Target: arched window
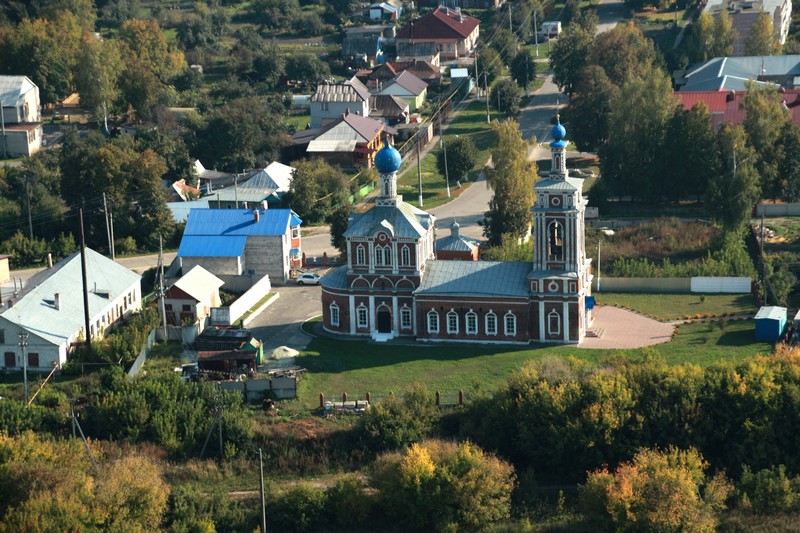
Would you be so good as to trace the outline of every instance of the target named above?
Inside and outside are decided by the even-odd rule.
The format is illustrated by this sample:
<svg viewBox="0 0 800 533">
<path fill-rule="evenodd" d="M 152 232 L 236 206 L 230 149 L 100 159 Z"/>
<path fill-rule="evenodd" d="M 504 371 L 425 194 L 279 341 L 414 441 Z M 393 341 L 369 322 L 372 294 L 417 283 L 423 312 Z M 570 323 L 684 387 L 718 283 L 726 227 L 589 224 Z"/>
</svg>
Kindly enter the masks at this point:
<svg viewBox="0 0 800 533">
<path fill-rule="evenodd" d="M 477 322 L 477 315 L 474 311 L 470 310 L 466 315 L 465 319 L 466 327 L 466 333 L 469 335 L 476 335 L 478 331 Z"/>
<path fill-rule="evenodd" d="M 375 260 L 375 265 L 383 265 L 383 248 L 380 246 L 376 246 L 374 250 Z"/>
<path fill-rule="evenodd" d="M 430 310 L 427 315 L 428 329 L 428 333 L 439 333 L 439 317 L 438 313 L 434 310 Z"/>
<path fill-rule="evenodd" d="M 401 250 L 401 265 L 404 266 L 410 266 L 411 263 L 410 258 L 410 250 L 408 246 L 404 245 Z"/>
<path fill-rule="evenodd" d="M 516 336 L 516 316 L 510 311 L 505 314 L 504 319 L 504 334 L 507 336 Z"/>
<path fill-rule="evenodd" d="M 356 264 L 361 265 L 362 265 L 366 264 L 365 255 L 365 250 L 364 246 L 359 244 L 357 247 L 356 252 Z"/>
<path fill-rule="evenodd" d="M 338 327 L 340 323 L 339 320 L 339 306 L 334 302 L 329 305 L 330 315 L 330 322 L 332 326 Z"/>
<path fill-rule="evenodd" d="M 447 314 L 447 334 L 456 334 L 459 332 L 458 315 L 455 311 L 451 309 Z"/>
<path fill-rule="evenodd" d="M 559 313 L 555 310 L 551 310 L 547 317 L 547 326 L 549 335 L 561 335 L 561 322 Z"/>
<path fill-rule="evenodd" d="M 560 223 L 552 221 L 548 227 L 548 253 L 550 260 L 561 260 L 563 257 L 563 229 Z"/>
<path fill-rule="evenodd" d="M 365 328 L 369 326 L 368 317 L 368 309 L 363 303 L 359 305 L 356 311 L 357 317 L 357 324 L 359 328 Z"/>
<path fill-rule="evenodd" d="M 487 335 L 497 335 L 497 317 L 494 312 L 490 311 L 485 315 L 485 330 Z"/>
<path fill-rule="evenodd" d="M 412 329 L 412 315 L 410 307 L 403 307 L 400 311 L 400 315 L 401 329 Z"/>
<path fill-rule="evenodd" d="M 392 266 L 392 252 L 391 248 L 388 244 L 384 249 L 384 264 L 387 266 Z"/>
<path fill-rule="evenodd" d="M 384 180 L 384 192 L 383 196 L 388 197 L 389 195 L 389 183 L 387 179 L 385 182 Z"/>
</svg>

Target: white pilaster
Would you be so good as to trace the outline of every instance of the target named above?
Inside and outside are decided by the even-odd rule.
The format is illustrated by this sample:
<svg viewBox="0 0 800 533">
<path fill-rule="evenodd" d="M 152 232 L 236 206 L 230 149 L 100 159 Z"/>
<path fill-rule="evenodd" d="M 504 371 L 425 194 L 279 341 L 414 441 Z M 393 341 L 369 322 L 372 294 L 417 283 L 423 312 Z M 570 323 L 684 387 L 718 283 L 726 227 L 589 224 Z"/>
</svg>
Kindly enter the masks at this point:
<svg viewBox="0 0 800 533">
<path fill-rule="evenodd" d="M 349 296 L 349 312 L 350 334 L 353 335 L 356 333 L 356 326 L 357 318 L 355 312 L 354 297 L 351 293 Z"/>
<path fill-rule="evenodd" d="M 539 305 L 539 341 L 542 342 L 545 340 L 545 315 L 544 317 L 545 311 L 544 302 L 540 300 Z"/>
<path fill-rule="evenodd" d="M 563 342 L 569 342 L 569 302 L 564 302 L 563 305 L 563 322 L 562 320 L 563 328 Z"/>
<path fill-rule="evenodd" d="M 392 308 L 393 334 L 397 336 L 400 332 L 399 314 L 398 301 L 397 296 L 392 296 Z"/>
<path fill-rule="evenodd" d="M 376 323 L 375 310 L 375 297 L 371 295 L 369 298 L 369 321 L 370 335 L 376 331 L 376 326 L 375 321 Z"/>
</svg>

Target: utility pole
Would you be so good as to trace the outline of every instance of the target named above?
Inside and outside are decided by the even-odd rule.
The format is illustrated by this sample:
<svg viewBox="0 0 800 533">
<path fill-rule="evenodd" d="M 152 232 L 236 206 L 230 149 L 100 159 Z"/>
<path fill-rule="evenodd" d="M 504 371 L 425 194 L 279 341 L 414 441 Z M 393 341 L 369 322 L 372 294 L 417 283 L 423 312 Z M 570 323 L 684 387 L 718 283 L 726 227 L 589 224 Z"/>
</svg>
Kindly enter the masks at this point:
<svg viewBox="0 0 800 533">
<path fill-rule="evenodd" d="M 113 216 L 113 212 L 109 210 L 110 238 L 111 236 L 111 252 L 112 260 L 116 261 L 115 260 L 115 242 L 114 233 Z"/>
<path fill-rule="evenodd" d="M 598 247 L 597 268 L 597 292 L 600 292 L 600 283 L 601 279 L 600 264 L 601 241 L 601 239 L 600 238 L 598 241 Z"/>
<path fill-rule="evenodd" d="M 538 6 L 535 6 L 533 10 L 534 22 L 534 26 L 535 48 L 535 56 L 538 57 L 539 55 L 538 32 L 537 18 L 537 14 Z"/>
<path fill-rule="evenodd" d="M 7 145 L 6 136 L 4 115 L 2 99 L 0 99 L 0 126 L 2 126 L 2 134 L 3 140 L 2 138 L 3 159 L 7 158 Z"/>
<path fill-rule="evenodd" d="M 447 165 L 447 161 L 446 146 L 443 141 L 443 131 L 441 113 L 439 116 L 439 125 L 440 143 L 440 147 L 443 151 L 445 169 L 446 187 L 446 193 L 448 198 L 451 197 L 451 193 L 449 183 L 449 178 Z"/>
<path fill-rule="evenodd" d="M 163 279 L 164 281 L 163 258 L 163 240 L 161 235 L 159 235 L 159 254 L 158 261 L 159 283 L 159 305 L 161 313 L 165 343 L 168 341 L 167 324 L 165 309 L 164 286 Z"/>
<path fill-rule="evenodd" d="M 80 226 L 81 265 L 82 273 L 83 296 L 86 344 L 88 352 L 91 353 L 91 339 L 90 320 L 88 300 L 88 288 L 85 245 L 85 237 L 83 217 L 83 211 L 81 207 L 79 210 Z"/>
<path fill-rule="evenodd" d="M 238 195 L 238 174 L 234 174 L 234 184 L 235 204 L 237 209 L 239 208 Z"/>
<path fill-rule="evenodd" d="M 111 254 L 112 247 L 112 243 L 108 213 L 106 193 L 103 193 L 104 216 L 107 233 L 108 247 L 109 254 Z"/>
<path fill-rule="evenodd" d="M 261 533 L 267 533 L 266 508 L 264 489 L 263 461 L 261 448 L 259 448 L 260 484 L 261 514 Z"/>
<path fill-rule="evenodd" d="M 24 395 L 26 406 L 27 408 L 28 404 L 29 393 L 28 391 L 27 360 L 27 355 L 26 351 L 28 338 L 28 334 L 25 330 L 20 330 L 18 334 L 19 336 L 19 346 L 21 347 L 23 368 L 24 382 Z"/>
<path fill-rule="evenodd" d="M 487 74 L 485 70 L 484 72 L 484 86 L 486 105 L 487 119 L 487 123 L 491 122 L 490 118 L 489 105 L 489 96 L 487 84 Z"/>
<path fill-rule="evenodd" d="M 418 197 L 419 207 L 422 209 L 423 205 L 422 184 L 421 169 L 420 146 L 421 138 L 421 130 L 418 126 L 417 132 L 416 149 L 417 158 L 418 180 Z"/>
<path fill-rule="evenodd" d="M 476 92 L 479 97 L 480 90 L 478 66 L 478 53 L 476 49 L 474 62 L 475 70 L 475 78 Z"/>
<path fill-rule="evenodd" d="M 33 232 L 31 212 L 29 179 L 29 176 L 26 172 L 26 183 L 25 181 L 26 194 L 27 208 L 28 214 L 29 230 L 29 234 L 31 241 L 33 238 Z"/>
<path fill-rule="evenodd" d="M 529 86 L 529 64 L 530 62 L 529 53 L 528 51 L 528 56 L 526 59 L 526 82 L 525 87 L 526 93 L 526 97 L 530 97 Z"/>
<path fill-rule="evenodd" d="M 70 401 L 71 418 L 72 420 L 73 437 L 75 437 L 75 428 L 76 426 L 84 443 L 89 456 L 92 462 L 95 476 L 99 476 L 99 470 L 98 465 L 86 439 L 81 427 L 76 417 L 74 407 L 75 400 L 74 399 Z"/>
</svg>

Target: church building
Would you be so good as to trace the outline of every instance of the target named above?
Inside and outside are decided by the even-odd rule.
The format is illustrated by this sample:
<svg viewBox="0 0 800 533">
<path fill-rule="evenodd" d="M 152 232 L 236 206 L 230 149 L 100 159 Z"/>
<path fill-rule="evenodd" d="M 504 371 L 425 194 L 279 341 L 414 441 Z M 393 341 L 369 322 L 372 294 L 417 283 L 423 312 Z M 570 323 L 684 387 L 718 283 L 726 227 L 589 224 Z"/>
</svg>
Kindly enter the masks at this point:
<svg viewBox="0 0 800 533">
<path fill-rule="evenodd" d="M 396 174 L 401 164 L 400 153 L 387 143 L 376 155 L 374 163 L 380 174 L 380 195 L 366 213 L 352 213 L 345 234 L 349 262 L 322 278 L 323 328 L 330 332 L 358 336 L 369 336 L 378 341 L 407 337 L 429 342 L 527 343 L 536 342 L 575 344 L 581 341 L 591 323 L 591 310 L 586 308 L 586 297 L 591 294 L 591 261 L 585 254 L 584 215 L 586 203 L 582 195 L 582 180 L 569 177 L 566 167 L 566 131 L 559 121 L 551 130 L 551 173 L 535 185 L 536 201 L 532 207 L 534 248 L 532 262 L 455 261 L 435 259 L 435 217 L 404 202 L 396 189 Z"/>
</svg>

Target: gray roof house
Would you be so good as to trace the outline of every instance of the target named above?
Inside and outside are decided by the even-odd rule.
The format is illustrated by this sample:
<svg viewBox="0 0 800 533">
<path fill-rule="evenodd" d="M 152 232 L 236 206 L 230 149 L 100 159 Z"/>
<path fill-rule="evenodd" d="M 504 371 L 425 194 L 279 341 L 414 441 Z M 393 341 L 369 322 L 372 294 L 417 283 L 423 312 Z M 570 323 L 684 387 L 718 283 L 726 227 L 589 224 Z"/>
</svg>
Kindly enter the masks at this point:
<svg viewBox="0 0 800 533">
<path fill-rule="evenodd" d="M 310 101 L 311 115 L 311 128 L 321 127 L 340 118 L 346 112 L 352 113 L 363 116 L 368 116 L 369 110 L 370 92 L 361 82 L 354 78 L 343 83 L 331 84 L 320 84 Z"/>
<path fill-rule="evenodd" d="M 59 366 L 67 362 L 73 345 L 85 339 L 84 314 L 80 252 L 76 252 L 50 269 L 41 272 L 29 280 L 27 287 L 21 292 L 4 299 L 0 320 L 0 348 L 3 352 L 2 364 L 5 369 L 20 369 L 23 365 L 18 333 L 23 332 L 28 334 L 26 355 L 29 369 L 49 372 L 53 365 Z M 139 275 L 92 250 L 87 248 L 86 253 L 90 331 L 92 337 L 102 337 L 108 328 L 123 318 L 140 309 L 142 298 Z"/>
<path fill-rule="evenodd" d="M 212 193 L 207 199 L 213 207 L 232 208 L 246 204 L 253 207 L 260 206 L 265 201 L 274 206 L 280 205 L 282 196 L 289 190 L 294 168 L 278 162 L 272 162 L 266 168 L 252 172 L 239 180 L 235 186 L 218 190 Z"/>
<path fill-rule="evenodd" d="M 748 81 L 791 89 L 800 87 L 800 55 L 787 55 L 785 56 L 760 56 L 728 57 L 716 58 L 693 66 L 684 72 L 676 73 L 674 82 L 679 91 L 744 91 Z"/>
</svg>

